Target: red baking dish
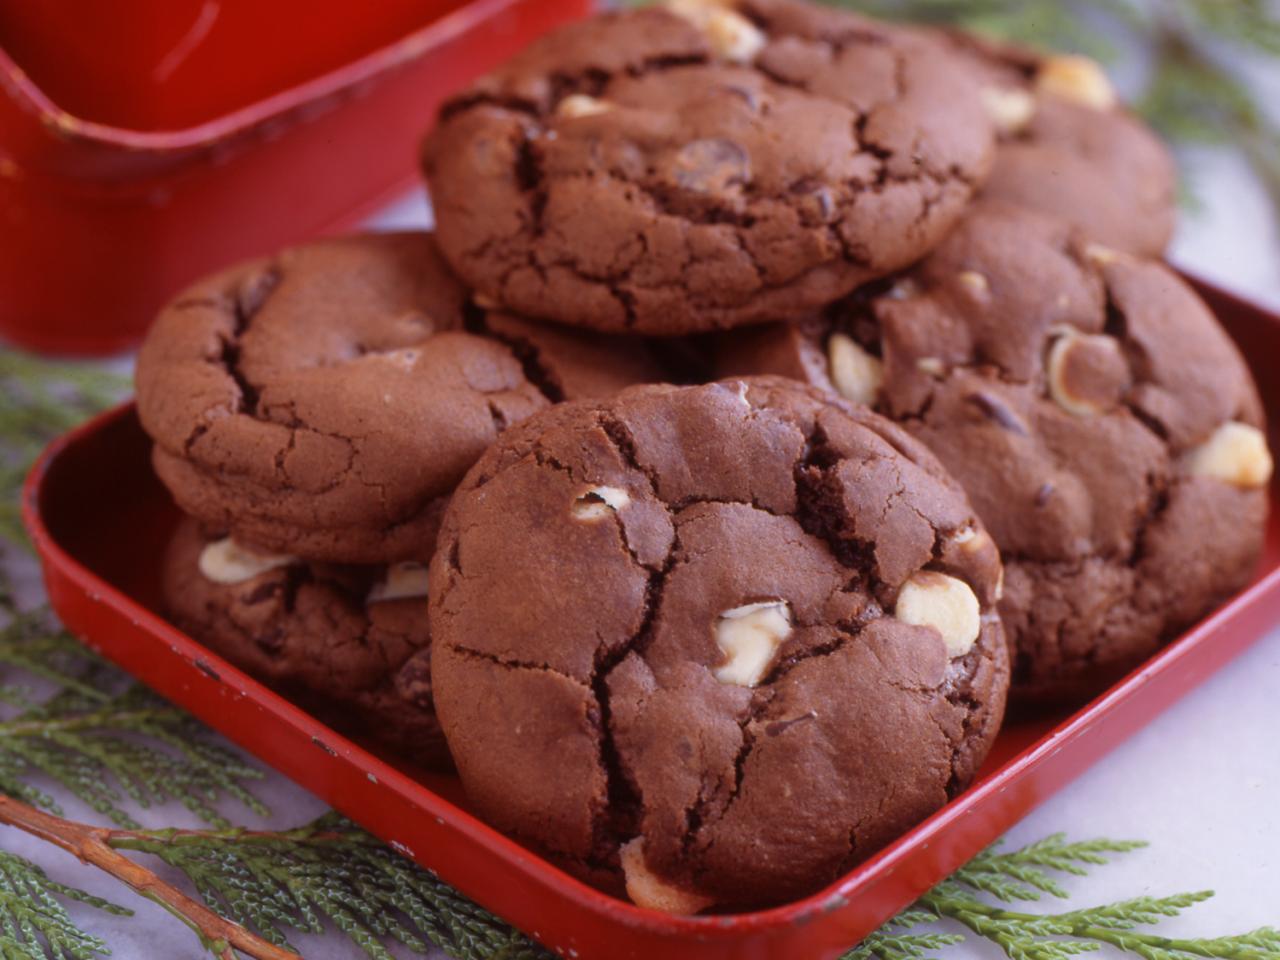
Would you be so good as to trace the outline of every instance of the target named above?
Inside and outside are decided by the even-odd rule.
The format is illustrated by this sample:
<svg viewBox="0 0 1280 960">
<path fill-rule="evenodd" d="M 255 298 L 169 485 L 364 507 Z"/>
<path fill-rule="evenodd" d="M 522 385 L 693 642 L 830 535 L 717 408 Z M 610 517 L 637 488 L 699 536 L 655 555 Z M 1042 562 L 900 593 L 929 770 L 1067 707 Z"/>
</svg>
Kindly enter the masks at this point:
<svg viewBox="0 0 1280 960">
<path fill-rule="evenodd" d="M 564 956 L 598 960 L 663 957 L 667 960 L 721 960 L 772 957 L 834 958 L 988 845 L 1012 824 L 1236 655 L 1280 618 L 1280 517 L 1272 516 L 1260 575 L 1250 588 L 1078 713 L 1008 723 L 978 783 L 903 837 L 826 889 L 804 900 L 768 911 L 729 916 L 674 917 L 640 909 L 589 888 L 472 817 L 455 779 L 400 770 L 324 726 L 167 624 L 157 612 L 158 557 L 178 515 L 148 465 L 148 445 L 130 405 L 100 417 L 52 444 L 31 474 L 24 492 L 24 516 L 41 558 L 51 604 L 71 631 L 134 675 L 404 852 L 474 899 Z M 1218 290 L 1200 286 L 1254 365 L 1273 423 L 1280 422 L 1280 319 Z"/>
<path fill-rule="evenodd" d="M 4 6 L 0 23 L 0 336 L 39 350 L 67 353 L 110 353 L 135 343 L 162 302 L 211 268 L 357 222 L 414 179 L 418 142 L 442 98 L 560 22 L 587 13 L 592 0 L 384 0 L 376 4 L 281 0 L 266 4 L 241 0 L 128 0 L 98 5 L 50 1 Z"/>
</svg>

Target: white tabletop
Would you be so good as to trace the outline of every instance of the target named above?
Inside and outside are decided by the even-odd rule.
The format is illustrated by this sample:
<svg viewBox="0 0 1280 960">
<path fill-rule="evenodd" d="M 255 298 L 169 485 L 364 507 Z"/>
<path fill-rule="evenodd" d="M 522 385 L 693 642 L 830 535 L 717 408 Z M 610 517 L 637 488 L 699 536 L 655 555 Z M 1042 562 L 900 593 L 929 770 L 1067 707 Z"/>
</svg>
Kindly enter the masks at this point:
<svg viewBox="0 0 1280 960">
<path fill-rule="evenodd" d="M 1006 840 L 1016 846 L 1061 831 L 1078 840 L 1100 836 L 1150 841 L 1149 848 L 1125 855 L 1086 879 L 1068 878 L 1063 882 L 1073 899 L 1053 909 L 1081 907 L 1128 897 L 1210 889 L 1218 896 L 1159 928 L 1172 935 L 1216 936 L 1280 922 L 1280 630 L 1276 629 L 1214 677 L 1025 819 Z M 1174 249 L 1174 261 L 1273 307 L 1280 308 L 1280 237 L 1269 219 L 1266 197 L 1234 160 L 1208 152 L 1196 160 L 1202 212 L 1186 218 Z M 54 878 L 92 891 L 138 910 L 133 919 L 118 919 L 72 905 L 72 914 L 112 944 L 117 958 L 205 958 L 188 931 L 167 914 L 66 855 L 10 831 L 0 829 L 0 846 L 39 862 Z M 240 810 L 226 810 L 233 820 L 266 827 L 292 827 L 323 811 L 324 805 L 280 776 L 272 775 L 258 791 L 274 813 L 264 821 Z M 310 960 L 353 960 L 364 955 L 340 936 L 296 938 L 295 943 Z M 428 215 L 425 199 L 416 193 L 373 220 L 377 228 L 424 225 Z M 970 936 L 967 942 L 938 952 L 944 958 L 1004 956 L 998 948 Z M 192 823 L 185 811 L 172 807 L 147 812 L 145 822 L 156 827 Z M 93 819 L 73 801 L 65 804 L 70 816 Z"/>
</svg>

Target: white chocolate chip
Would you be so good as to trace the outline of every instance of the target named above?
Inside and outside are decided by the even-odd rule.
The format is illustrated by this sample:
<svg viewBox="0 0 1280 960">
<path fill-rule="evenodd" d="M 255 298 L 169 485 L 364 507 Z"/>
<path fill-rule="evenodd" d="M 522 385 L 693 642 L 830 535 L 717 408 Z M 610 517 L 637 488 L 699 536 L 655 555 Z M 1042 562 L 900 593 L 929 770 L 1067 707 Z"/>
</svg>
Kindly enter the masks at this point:
<svg viewBox="0 0 1280 960">
<path fill-rule="evenodd" d="M 623 489 L 605 486 L 592 487 L 575 500 L 572 509 L 573 516 L 578 520 L 592 522 L 608 516 L 610 512 L 617 512 L 629 504 L 631 499 L 628 493 Z"/>
<path fill-rule="evenodd" d="M 743 605 L 721 613 L 715 626 L 716 642 L 726 659 L 714 672 L 715 678 L 722 683 L 753 687 L 763 678 L 781 645 L 792 632 L 790 607 L 785 601 L 769 601 Z"/>
<path fill-rule="evenodd" d="M 606 102 L 584 94 L 572 94 L 560 101 L 556 108 L 556 115 L 567 118 L 576 118 L 599 115 L 608 112 L 613 108 Z"/>
<path fill-rule="evenodd" d="M 719 56 L 736 63 L 749 63 L 767 43 L 767 37 L 749 20 L 717 0 L 667 0 L 666 5 L 668 9 L 687 20 L 704 33 L 709 43 Z"/>
<path fill-rule="evenodd" d="M 372 351 L 364 354 L 364 359 L 385 362 L 404 370 L 410 370 L 419 359 L 420 351 L 414 348 L 403 348 L 389 351 Z"/>
<path fill-rule="evenodd" d="M 678 888 L 655 876 L 644 861 L 642 838 L 638 837 L 622 845 L 620 849 L 620 861 L 627 893 L 631 900 L 638 906 L 671 914 L 694 915 L 715 903 L 711 898 Z"/>
<path fill-rule="evenodd" d="M 744 17 L 731 11 L 723 10 L 715 13 L 704 28 L 714 49 L 727 60 L 737 63 L 750 63 L 764 47 L 767 41 L 765 35 L 754 25 Z"/>
<path fill-rule="evenodd" d="M 1115 91 L 1102 67 L 1091 58 L 1077 55 L 1062 55 L 1047 58 L 1036 73 L 1035 85 L 1038 92 L 1050 94 L 1083 106 L 1099 110 L 1110 110 L 1116 103 Z"/>
<path fill-rule="evenodd" d="M 830 376 L 833 384 L 840 395 L 854 403 L 869 405 L 874 403 L 883 383 L 883 365 L 881 360 L 871 354 L 845 333 L 835 332 L 828 338 L 828 353 Z"/>
<path fill-rule="evenodd" d="M 958 282 L 971 291 L 981 297 L 985 297 L 989 294 L 990 288 L 989 282 L 986 276 L 976 271 L 967 270 L 960 272 L 957 276 Z"/>
<path fill-rule="evenodd" d="M 218 584 L 235 584 L 249 580 L 272 569 L 288 566 L 298 562 L 296 558 L 291 556 L 255 552 L 234 542 L 230 537 L 206 545 L 199 556 L 198 565 L 200 572 L 207 579 Z"/>
<path fill-rule="evenodd" d="M 998 550 L 991 536 L 987 531 L 971 526 L 966 526 L 954 532 L 948 539 L 948 547 L 955 546 L 964 558 L 971 559 L 985 553 L 989 554 L 994 558 L 998 557 Z"/>
<path fill-rule="evenodd" d="M 940 633 L 951 659 L 967 654 L 976 641 L 981 627 L 981 611 L 976 595 L 965 581 L 934 571 L 918 571 L 902 586 L 895 608 L 895 618 L 912 625 L 933 627 Z"/>
<path fill-rule="evenodd" d="M 946 369 L 945 365 L 940 358 L 934 357 L 923 357 L 916 360 L 916 366 L 918 370 L 931 376 L 940 378 L 945 375 Z"/>
<path fill-rule="evenodd" d="M 1220 425 L 1208 440 L 1184 455 L 1183 466 L 1191 475 L 1211 477 L 1245 489 L 1264 487 L 1270 480 L 1273 470 L 1273 460 L 1263 432 L 1255 427 L 1234 420 Z"/>
<path fill-rule="evenodd" d="M 979 530 L 973 527 L 965 527 L 952 536 L 952 541 L 967 555 L 972 556 L 988 550 L 994 550 L 994 543 L 990 535 L 984 530 Z"/>
<path fill-rule="evenodd" d="M 428 596 L 428 569 L 426 564 L 415 561 L 406 561 L 389 566 L 381 580 L 373 585 L 365 602 L 370 603 L 394 600 L 424 598 Z"/>
<path fill-rule="evenodd" d="M 1047 373 L 1050 395 L 1060 407 L 1077 416 L 1093 415 L 1098 412 L 1092 405 L 1073 396 L 1066 383 L 1064 373 L 1069 351 L 1080 338 L 1074 335 L 1064 335 L 1055 340 L 1050 349 L 1047 362 Z"/>
<path fill-rule="evenodd" d="M 896 300 L 904 300 L 914 297 L 920 293 L 920 286 L 916 281 L 908 277 L 897 281 L 893 285 L 885 295 L 887 299 Z"/>
<path fill-rule="evenodd" d="M 1035 100 L 1031 94 L 1022 89 L 988 86 L 981 89 L 981 100 L 988 115 L 999 131 L 1006 134 L 1016 133 L 1026 127 L 1034 115 L 1035 109 Z"/>
<path fill-rule="evenodd" d="M 1084 257 L 1096 265 L 1103 266 L 1120 261 L 1125 258 L 1123 253 L 1101 244 L 1089 243 L 1084 250 Z"/>
<path fill-rule="evenodd" d="M 1119 343 L 1113 337 L 1097 334 L 1082 334 L 1074 328 L 1067 327 L 1050 346 L 1046 364 L 1046 375 L 1050 396 L 1061 408 L 1075 416 L 1083 417 L 1097 415 L 1113 407 L 1128 384 L 1128 367 Z"/>
<path fill-rule="evenodd" d="M 950 536 L 950 544 L 956 546 L 965 557 L 971 559 L 983 553 L 989 553 L 994 558 L 998 558 L 999 551 L 989 533 L 971 526 L 965 526 Z M 1003 596 L 1004 569 L 1000 566 L 994 590 L 994 600 L 999 601 Z"/>
</svg>

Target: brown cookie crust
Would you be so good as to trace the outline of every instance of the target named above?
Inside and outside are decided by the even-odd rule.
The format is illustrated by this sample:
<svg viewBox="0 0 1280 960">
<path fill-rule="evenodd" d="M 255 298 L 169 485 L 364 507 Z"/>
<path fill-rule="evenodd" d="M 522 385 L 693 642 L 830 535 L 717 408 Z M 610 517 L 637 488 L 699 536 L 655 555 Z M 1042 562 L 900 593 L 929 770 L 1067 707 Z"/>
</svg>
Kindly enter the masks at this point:
<svg viewBox="0 0 1280 960">
<path fill-rule="evenodd" d="M 403 233 L 324 240 L 232 269 L 188 289 L 160 314 L 140 352 L 136 378 L 140 419 L 155 441 L 154 466 L 182 509 L 211 527 L 275 551 L 331 562 L 376 563 L 428 555 L 447 496 L 461 476 L 502 429 L 558 399 L 611 392 L 637 380 L 661 379 L 660 371 L 641 346 L 542 327 L 513 317 L 466 312 L 466 292 L 448 272 L 429 234 Z"/>
<path fill-rule="evenodd" d="M 706 34 L 682 16 L 660 7 L 609 13 L 558 29 L 448 103 L 424 148 L 424 166 L 434 194 L 441 249 L 462 278 L 488 296 L 520 313 L 603 330 L 673 335 L 799 315 L 920 256 L 951 226 L 990 165 L 994 135 L 970 79 L 937 43 L 852 14 L 788 0 L 741 0 L 734 11 L 764 42 L 758 53 L 739 64 L 717 54 Z M 568 111 L 574 97 L 589 97 L 594 112 Z"/>
<path fill-rule="evenodd" d="M 297 563 L 269 570 L 237 584 L 216 583 L 202 574 L 198 560 L 207 543 L 219 538 L 202 535 L 198 523 L 186 517 L 176 530 L 164 557 L 162 590 L 168 613 L 179 627 L 227 660 L 333 724 L 341 732 L 377 741 L 414 763 L 438 769 L 450 766 L 449 755 L 432 702 L 426 598 L 370 601 L 370 591 L 385 573 L 382 568 Z"/>
<path fill-rule="evenodd" d="M 508 432 L 467 475 L 446 516 L 431 574 L 436 705 L 468 795 L 485 817 L 580 875 L 617 890 L 620 845 L 643 836 L 644 862 L 658 876 L 733 909 L 777 903 L 820 888 L 937 808 L 971 780 L 1003 717 L 1008 654 L 994 606 L 1000 574 L 998 559 L 959 487 L 920 444 L 886 420 L 780 378 L 757 378 L 698 387 L 635 387 L 609 401 L 558 405 Z M 938 632 L 890 616 L 904 584 L 923 568 L 945 571 L 969 584 L 983 611 L 976 643 L 951 660 Z M 794 625 L 754 687 L 716 679 L 728 656 L 712 630 L 721 612 L 765 600 L 787 603 Z M 573 512 L 600 489 L 616 504 L 583 520 Z"/>
<path fill-rule="evenodd" d="M 1167 267 L 1093 246 L 1066 224 L 1029 211 L 988 203 L 976 209 L 928 259 L 893 283 L 863 292 L 802 326 L 766 328 L 723 341 L 718 358 L 719 373 L 783 372 L 829 389 L 828 350 L 832 333 L 843 332 L 880 360 L 883 379 L 876 406 L 927 444 L 963 485 L 1005 557 L 1006 588 L 1000 611 L 1015 654 L 1013 691 L 1029 699 L 1077 699 L 1100 690 L 1247 583 L 1261 550 L 1267 507 L 1267 491 L 1190 473 L 1186 458 L 1226 422 L 1264 426 L 1257 390 L 1239 352 L 1197 295 Z M 1080 366 L 1064 373 L 1099 409 L 1081 415 L 1056 402 L 1049 372 L 1056 347 L 1069 335 L 1082 345 Z"/>
<path fill-rule="evenodd" d="M 1087 235 L 1112 248 L 1145 256 L 1161 258 L 1172 237 L 1176 219 L 1177 168 L 1169 149 L 1153 131 L 1119 102 L 1090 101 L 1087 89 L 1074 94 L 1046 83 L 1044 78 L 1062 58 L 956 31 L 942 34 L 976 72 L 985 100 L 996 113 L 1011 93 L 1029 96 L 1030 116 L 1013 125 L 996 123 L 1000 134 L 994 165 L 981 195 L 1055 216 L 1082 229 Z"/>
</svg>

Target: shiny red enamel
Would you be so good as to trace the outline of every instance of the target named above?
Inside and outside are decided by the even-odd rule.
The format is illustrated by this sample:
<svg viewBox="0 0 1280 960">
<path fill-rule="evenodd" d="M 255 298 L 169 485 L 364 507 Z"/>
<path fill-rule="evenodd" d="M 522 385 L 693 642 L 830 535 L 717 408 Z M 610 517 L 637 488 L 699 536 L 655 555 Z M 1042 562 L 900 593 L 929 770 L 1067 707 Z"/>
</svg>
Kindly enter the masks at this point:
<svg viewBox="0 0 1280 960">
<path fill-rule="evenodd" d="M 416 180 L 418 143 L 443 98 L 559 23 L 588 12 L 592 0 L 385 0 L 373 5 L 330 0 L 222 0 L 208 34 L 180 63 L 165 60 L 184 40 L 175 10 L 198 18 L 203 7 L 192 0 L 118 0 L 100 5 L 43 0 L 3 5 L 0 20 L 0 336 L 38 350 L 63 353 L 110 353 L 135 344 L 162 303 L 199 276 L 228 263 L 357 223 Z M 290 10 L 307 19 L 288 28 Z M 147 83 L 157 69 L 166 75 L 163 83 Z M 81 25 L 66 34 L 71 16 Z"/>
</svg>

